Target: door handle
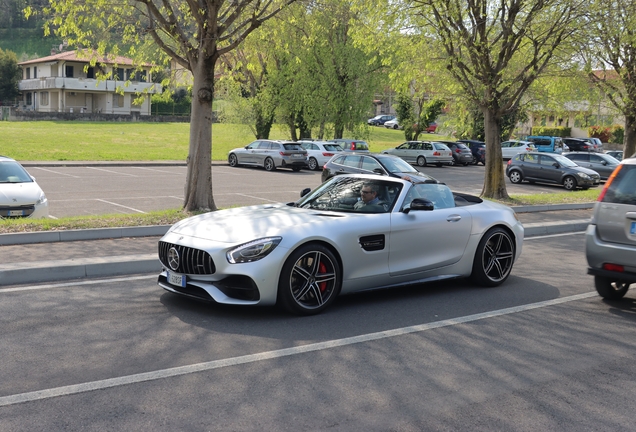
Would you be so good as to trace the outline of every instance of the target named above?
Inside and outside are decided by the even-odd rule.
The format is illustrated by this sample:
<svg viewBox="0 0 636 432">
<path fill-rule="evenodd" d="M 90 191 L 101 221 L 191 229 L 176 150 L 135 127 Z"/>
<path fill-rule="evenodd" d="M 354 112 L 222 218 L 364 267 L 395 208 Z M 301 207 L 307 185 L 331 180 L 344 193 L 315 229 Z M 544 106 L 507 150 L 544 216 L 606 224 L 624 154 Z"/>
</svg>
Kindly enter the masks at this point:
<svg viewBox="0 0 636 432">
<path fill-rule="evenodd" d="M 456 222 L 462 219 L 460 215 L 450 215 L 447 219 L 448 222 Z"/>
</svg>

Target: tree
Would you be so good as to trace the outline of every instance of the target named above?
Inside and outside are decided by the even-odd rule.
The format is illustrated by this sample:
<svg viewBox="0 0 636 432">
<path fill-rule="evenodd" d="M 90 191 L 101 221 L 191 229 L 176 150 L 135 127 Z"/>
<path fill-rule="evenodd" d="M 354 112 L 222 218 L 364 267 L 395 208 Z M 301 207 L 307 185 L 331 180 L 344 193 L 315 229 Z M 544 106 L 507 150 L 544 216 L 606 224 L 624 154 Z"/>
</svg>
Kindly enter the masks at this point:
<svg viewBox="0 0 636 432">
<path fill-rule="evenodd" d="M 572 34 L 574 25 L 583 8 L 574 0 L 501 0 L 410 0 L 410 12 L 420 32 L 429 35 L 429 44 L 439 44 L 441 59 L 454 81 L 460 85 L 466 98 L 478 106 L 484 115 L 484 127 L 487 150 L 486 171 L 482 195 L 488 198 L 507 199 L 500 144 L 502 121 L 505 115 L 516 112 L 528 88 L 544 71 Z"/>
<path fill-rule="evenodd" d="M 48 24 L 59 35 L 68 39 L 69 45 L 76 46 L 95 47 L 100 54 L 119 54 L 122 50 L 140 60 L 156 59 L 158 53 L 168 57 L 192 73 L 193 77 L 191 119 L 184 208 L 189 211 L 200 210 L 216 210 L 212 189 L 211 166 L 212 132 L 212 104 L 214 96 L 216 66 L 219 59 L 239 46 L 249 34 L 296 0 L 240 0 L 228 2 L 221 0 L 203 0 L 196 2 L 188 0 L 166 0 L 159 2 L 144 0 L 51 0 L 51 9 L 46 10 L 53 15 Z"/>
<path fill-rule="evenodd" d="M 19 94 L 18 83 L 22 76 L 22 72 L 18 65 L 17 57 L 14 52 L 7 50 L 4 51 L 0 48 L 0 106 L 3 101 L 11 101 L 18 97 Z"/>
<path fill-rule="evenodd" d="M 581 47 L 587 61 L 587 69 L 590 80 L 600 88 L 612 104 L 625 116 L 624 145 L 623 151 L 626 156 L 633 155 L 636 151 L 636 2 L 623 0 L 595 1 L 590 8 L 589 23 L 586 27 L 589 32 L 590 38 L 586 38 Z"/>
</svg>

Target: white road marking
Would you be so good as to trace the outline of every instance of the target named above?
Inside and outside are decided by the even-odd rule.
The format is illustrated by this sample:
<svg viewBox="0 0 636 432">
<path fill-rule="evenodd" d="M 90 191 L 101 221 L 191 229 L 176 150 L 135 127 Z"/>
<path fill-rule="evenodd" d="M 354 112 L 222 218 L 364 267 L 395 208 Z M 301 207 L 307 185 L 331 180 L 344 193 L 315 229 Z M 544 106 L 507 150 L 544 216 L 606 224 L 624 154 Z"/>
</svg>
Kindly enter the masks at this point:
<svg viewBox="0 0 636 432">
<path fill-rule="evenodd" d="M 541 239 L 549 238 L 566 236 L 577 235 L 585 234 L 585 231 L 579 231 L 575 232 L 563 233 L 556 234 L 528 237 L 529 238 L 524 238 L 524 241 L 528 240 Z"/>
<path fill-rule="evenodd" d="M 183 175 L 183 173 L 171 171 L 156 169 L 157 168 L 140 167 L 136 166 L 138 167 L 133 167 L 142 170 L 151 171 L 155 172 L 164 173 L 181 176 Z"/>
<path fill-rule="evenodd" d="M 132 210 L 136 212 L 146 214 L 146 212 L 130 207 L 119 204 L 101 199 L 96 199 L 96 201 L 98 201 L 113 205 Z"/>
<path fill-rule="evenodd" d="M 280 201 L 264 199 L 265 198 L 239 193 L 234 193 L 232 194 L 225 194 L 228 195 L 236 195 L 254 199 L 276 203 L 280 202 Z M 222 195 L 224 194 L 219 194 Z"/>
<path fill-rule="evenodd" d="M 65 396 L 138 383 L 162 379 L 233 366 L 285 357 L 361 343 L 384 339 L 477 321 L 580 300 L 596 296 L 596 291 L 524 305 L 471 315 L 425 324 L 406 327 L 300 346 L 218 360 L 113 378 L 47 389 L 0 397 L 0 407 L 61 396 Z"/>
<path fill-rule="evenodd" d="M 74 178 L 81 178 L 81 177 L 60 172 L 40 167 L 29 167 L 29 170 L 37 169 L 42 171 L 51 172 L 49 173 L 57 174 Z"/>
<path fill-rule="evenodd" d="M 84 168 L 106 172 L 115 174 L 120 175 L 124 175 L 132 177 L 139 177 L 136 175 L 130 174 L 106 169 L 88 166 Z"/>
<path fill-rule="evenodd" d="M 158 275 L 155 274 L 149 275 L 125 277 L 104 279 L 96 279 L 83 281 L 58 283 L 38 285 L 33 286 L 33 285 L 9 288 L 4 289 L 0 287 L 0 294 L 12 292 L 17 292 L 39 290 L 62 288 L 77 286 L 81 286 L 105 283 L 120 283 L 134 280 L 151 279 L 156 279 Z"/>
</svg>

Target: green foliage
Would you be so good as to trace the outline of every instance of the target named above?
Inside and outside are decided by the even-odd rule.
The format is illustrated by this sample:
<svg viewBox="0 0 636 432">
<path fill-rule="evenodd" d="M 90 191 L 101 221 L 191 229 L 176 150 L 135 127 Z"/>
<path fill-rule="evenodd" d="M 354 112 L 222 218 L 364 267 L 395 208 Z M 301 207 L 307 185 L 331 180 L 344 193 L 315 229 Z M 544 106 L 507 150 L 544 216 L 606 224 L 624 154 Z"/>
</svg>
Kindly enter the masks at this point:
<svg viewBox="0 0 636 432">
<path fill-rule="evenodd" d="M 609 142 L 617 144 L 623 144 L 624 142 L 624 136 L 625 132 L 623 127 L 619 125 L 613 125 L 610 129 L 611 135 Z"/>
<path fill-rule="evenodd" d="M 191 96 L 186 89 L 177 89 L 174 93 L 164 92 L 164 94 L 153 94 L 151 98 L 151 109 L 153 115 L 168 115 L 185 116 L 190 115 L 191 109 Z"/>
<path fill-rule="evenodd" d="M 539 136 L 545 136 L 566 137 L 571 136 L 571 128 L 567 127 L 554 127 L 538 126 L 532 128 L 532 135 Z"/>
<path fill-rule="evenodd" d="M 433 99 L 426 102 L 421 106 L 420 110 L 420 114 L 416 124 L 414 126 L 414 139 L 417 140 L 422 131 L 426 130 L 430 123 L 434 122 L 441 113 L 446 104 L 444 100 L 438 99 Z"/>
<path fill-rule="evenodd" d="M 407 93 L 399 93 L 397 97 L 397 102 L 394 108 L 396 112 L 398 122 L 403 128 L 405 139 L 407 141 L 413 140 L 414 132 L 413 124 L 415 123 L 412 98 Z"/>
<path fill-rule="evenodd" d="M 19 96 L 18 82 L 22 77 L 22 72 L 17 63 L 17 57 L 15 53 L 8 50 L 4 51 L 0 48 L 0 105 L 2 101 L 11 101 Z"/>
</svg>

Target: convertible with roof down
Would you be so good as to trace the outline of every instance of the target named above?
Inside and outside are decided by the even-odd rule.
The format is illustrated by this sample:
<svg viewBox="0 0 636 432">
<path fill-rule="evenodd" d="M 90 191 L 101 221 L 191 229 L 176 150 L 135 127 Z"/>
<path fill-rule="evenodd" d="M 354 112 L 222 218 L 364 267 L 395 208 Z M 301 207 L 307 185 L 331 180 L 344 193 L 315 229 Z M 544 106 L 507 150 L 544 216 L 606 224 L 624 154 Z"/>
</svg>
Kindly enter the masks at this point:
<svg viewBox="0 0 636 432">
<path fill-rule="evenodd" d="M 319 313 L 333 303 L 338 295 L 367 290 L 418 284 L 452 278 L 468 278 L 480 286 L 499 286 L 509 277 L 514 263 L 521 253 L 524 230 L 513 210 L 506 206 L 461 193 L 454 193 L 445 185 L 429 178 L 342 174 L 332 178 L 313 190 L 305 189 L 297 202 L 260 205 L 223 210 L 190 217 L 175 224 L 159 241 L 158 252 L 163 268 L 158 280 L 159 285 L 170 292 L 201 300 L 234 305 L 278 305 L 295 314 L 308 315 Z"/>
</svg>

